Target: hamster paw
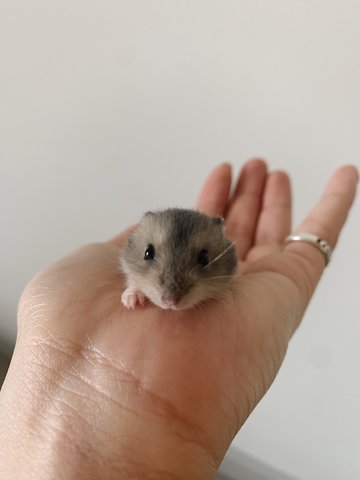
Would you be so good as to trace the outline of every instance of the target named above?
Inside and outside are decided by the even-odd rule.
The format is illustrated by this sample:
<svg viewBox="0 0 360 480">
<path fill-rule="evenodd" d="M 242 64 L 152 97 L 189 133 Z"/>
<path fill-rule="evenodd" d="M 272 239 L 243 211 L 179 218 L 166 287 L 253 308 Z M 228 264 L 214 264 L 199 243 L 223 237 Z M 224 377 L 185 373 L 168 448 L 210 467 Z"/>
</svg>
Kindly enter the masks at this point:
<svg viewBox="0 0 360 480">
<path fill-rule="evenodd" d="M 138 302 L 142 307 L 144 305 L 145 301 L 145 295 L 139 290 L 134 289 L 130 288 L 127 288 L 123 293 L 121 299 L 123 304 L 126 308 L 134 310 Z"/>
</svg>

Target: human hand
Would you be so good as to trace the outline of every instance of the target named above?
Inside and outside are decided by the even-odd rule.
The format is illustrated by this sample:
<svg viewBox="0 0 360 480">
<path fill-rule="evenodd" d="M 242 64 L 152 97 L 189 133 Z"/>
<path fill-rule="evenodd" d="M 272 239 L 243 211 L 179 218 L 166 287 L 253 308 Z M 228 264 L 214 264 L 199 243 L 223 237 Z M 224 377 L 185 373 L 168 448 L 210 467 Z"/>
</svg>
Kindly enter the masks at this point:
<svg viewBox="0 0 360 480">
<path fill-rule="evenodd" d="M 234 193 L 230 198 L 231 169 L 224 164 L 211 173 L 200 194 L 198 208 L 206 213 L 225 216 L 228 237 L 235 240 L 239 259 L 239 274 L 234 277 L 226 302 L 209 303 L 185 312 L 164 311 L 150 304 L 131 312 L 123 308 L 120 299 L 124 281 L 118 267 L 118 255 L 128 236 L 129 230 L 107 242 L 85 246 L 51 266 L 32 280 L 24 291 L 19 305 L 17 342 L 12 362 L 0 399 L 1 443 L 0 464 L 7 479 L 42 478 L 86 479 L 151 478 L 205 479 L 212 478 L 233 438 L 272 382 L 283 360 L 290 337 L 298 325 L 324 268 L 324 259 L 317 249 L 305 243 L 290 243 L 284 249 L 283 240 L 291 231 L 290 181 L 285 173 L 268 173 L 264 161 L 254 160 L 245 164 Z M 338 170 L 331 179 L 321 200 L 297 230 L 312 232 L 325 239 L 334 247 L 355 194 L 358 172 L 348 165 Z"/>
</svg>

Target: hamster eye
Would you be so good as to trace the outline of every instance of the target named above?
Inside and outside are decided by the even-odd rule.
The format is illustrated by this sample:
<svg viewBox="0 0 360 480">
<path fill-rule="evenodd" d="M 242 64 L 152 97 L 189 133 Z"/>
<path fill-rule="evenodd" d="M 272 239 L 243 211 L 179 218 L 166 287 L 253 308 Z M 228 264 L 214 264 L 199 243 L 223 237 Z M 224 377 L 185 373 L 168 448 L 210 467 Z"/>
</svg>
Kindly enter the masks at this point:
<svg viewBox="0 0 360 480">
<path fill-rule="evenodd" d="M 206 249 L 202 249 L 198 254 L 197 258 L 197 262 L 200 266 L 205 267 L 209 262 L 209 254 L 207 250 Z"/>
<path fill-rule="evenodd" d="M 146 249 L 145 252 L 144 256 L 144 260 L 154 260 L 155 256 L 155 249 L 153 245 L 151 244 L 149 244 Z"/>
</svg>

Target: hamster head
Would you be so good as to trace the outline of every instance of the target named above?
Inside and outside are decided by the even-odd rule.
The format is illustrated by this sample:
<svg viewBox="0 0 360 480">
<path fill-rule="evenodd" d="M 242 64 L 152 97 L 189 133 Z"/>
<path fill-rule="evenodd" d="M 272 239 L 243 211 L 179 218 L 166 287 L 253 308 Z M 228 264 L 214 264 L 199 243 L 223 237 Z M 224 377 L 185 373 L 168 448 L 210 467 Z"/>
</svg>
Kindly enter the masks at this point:
<svg viewBox="0 0 360 480">
<path fill-rule="evenodd" d="M 122 253 L 120 260 L 121 267 L 126 276 L 128 285 L 140 291 L 156 305 L 162 308 L 178 310 L 189 308 L 208 299 L 220 297 L 226 288 L 226 284 L 236 270 L 237 262 L 234 245 L 224 235 L 223 219 L 219 217 L 210 217 L 197 211 L 181 209 L 168 209 L 160 212 L 148 212 L 143 218 L 136 230 L 130 235 L 127 245 Z"/>
</svg>

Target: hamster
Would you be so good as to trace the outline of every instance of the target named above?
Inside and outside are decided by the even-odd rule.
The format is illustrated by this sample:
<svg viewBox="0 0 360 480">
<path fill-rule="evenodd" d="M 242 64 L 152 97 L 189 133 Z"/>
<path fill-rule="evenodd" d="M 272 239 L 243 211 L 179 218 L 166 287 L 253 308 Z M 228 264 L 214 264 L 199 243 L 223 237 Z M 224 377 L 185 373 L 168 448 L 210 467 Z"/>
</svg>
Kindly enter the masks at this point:
<svg viewBox="0 0 360 480">
<path fill-rule="evenodd" d="M 122 302 L 128 309 L 134 309 L 137 304 L 144 305 L 146 297 L 154 304 L 164 309 L 183 310 L 194 306 L 206 300 L 219 298 L 226 288 L 227 283 L 235 272 L 237 265 L 234 243 L 228 240 L 224 233 L 223 217 L 211 217 L 194 210 L 172 208 L 164 210 L 146 213 L 138 226 L 129 237 L 128 242 L 120 256 L 120 267 L 126 276 L 127 287 L 122 296 Z"/>
</svg>

